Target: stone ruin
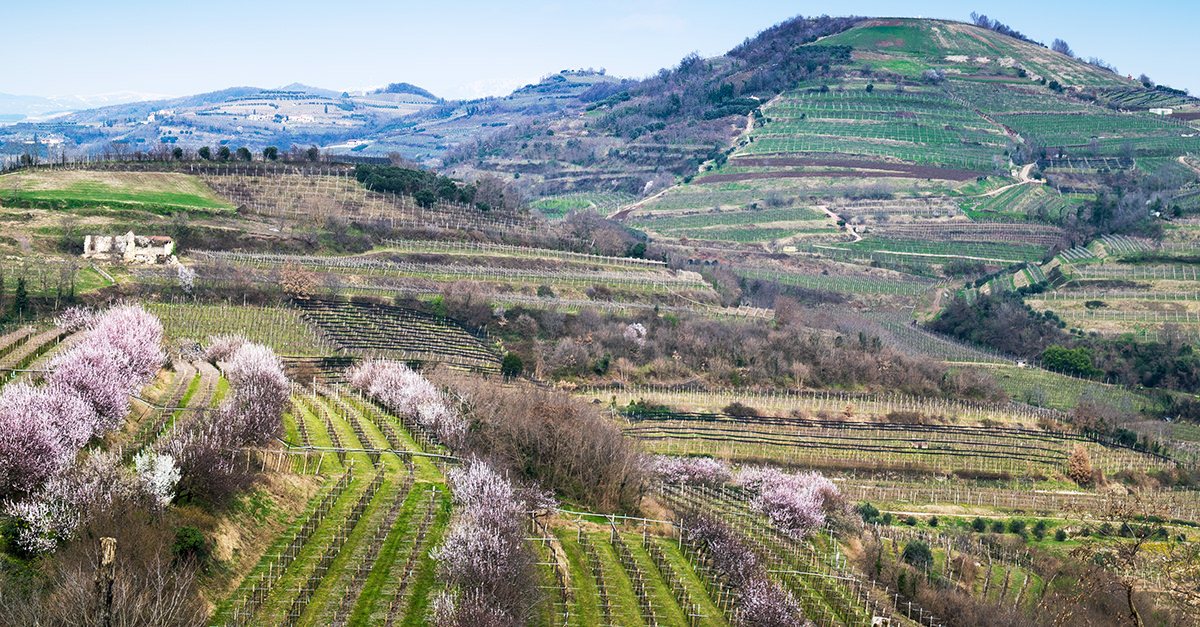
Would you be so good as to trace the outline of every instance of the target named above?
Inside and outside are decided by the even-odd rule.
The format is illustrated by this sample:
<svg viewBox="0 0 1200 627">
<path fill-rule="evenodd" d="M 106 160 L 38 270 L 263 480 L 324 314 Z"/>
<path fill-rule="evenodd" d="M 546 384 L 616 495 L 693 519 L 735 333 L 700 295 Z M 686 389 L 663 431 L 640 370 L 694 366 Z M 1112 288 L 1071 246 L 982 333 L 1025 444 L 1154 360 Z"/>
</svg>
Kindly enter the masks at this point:
<svg viewBox="0 0 1200 627">
<path fill-rule="evenodd" d="M 160 264 L 167 263 L 171 260 L 175 242 L 170 237 L 160 236 L 139 236 L 130 231 L 124 235 L 89 235 L 85 237 L 83 257 L 89 259 L 100 259 L 116 262 L 135 264 Z"/>
</svg>

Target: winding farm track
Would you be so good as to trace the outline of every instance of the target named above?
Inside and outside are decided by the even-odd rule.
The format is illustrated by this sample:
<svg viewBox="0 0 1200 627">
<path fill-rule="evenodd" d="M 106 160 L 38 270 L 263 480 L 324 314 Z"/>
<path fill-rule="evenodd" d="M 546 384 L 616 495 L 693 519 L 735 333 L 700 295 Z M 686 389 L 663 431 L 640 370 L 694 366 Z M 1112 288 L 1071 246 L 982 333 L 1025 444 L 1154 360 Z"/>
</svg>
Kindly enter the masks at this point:
<svg viewBox="0 0 1200 627">
<path fill-rule="evenodd" d="M 620 207 L 613 213 L 608 216 L 608 219 L 618 221 L 622 220 L 632 212 L 640 208 L 650 201 L 658 198 L 675 186 L 670 186 L 652 195 L 625 206 Z"/>
<path fill-rule="evenodd" d="M 826 206 L 823 205 L 819 207 L 825 214 L 836 222 L 841 220 L 841 217 Z M 860 242 L 863 238 L 852 225 L 847 225 L 846 228 L 849 234 L 854 238 L 853 242 Z"/>
<path fill-rule="evenodd" d="M 1195 165 L 1187 159 L 1187 155 L 1182 155 L 1177 158 L 1178 162 L 1198 174 L 1200 174 L 1200 166 Z"/>
<path fill-rule="evenodd" d="M 197 361 L 192 363 L 198 370 L 200 377 L 199 385 L 195 393 L 189 400 L 188 407 L 190 411 L 180 417 L 182 422 L 177 422 L 172 428 L 185 425 L 198 419 L 203 414 L 203 410 L 210 408 L 216 394 L 221 374 L 215 367 L 206 361 Z"/>
<path fill-rule="evenodd" d="M 1031 163 L 1022 167 L 1018 173 L 1018 182 L 1001 187 L 979 195 L 976 197 L 994 197 L 1010 189 L 1021 185 L 1032 184 L 1041 184 L 1041 182 L 1030 178 L 1030 174 L 1035 164 Z"/>
</svg>

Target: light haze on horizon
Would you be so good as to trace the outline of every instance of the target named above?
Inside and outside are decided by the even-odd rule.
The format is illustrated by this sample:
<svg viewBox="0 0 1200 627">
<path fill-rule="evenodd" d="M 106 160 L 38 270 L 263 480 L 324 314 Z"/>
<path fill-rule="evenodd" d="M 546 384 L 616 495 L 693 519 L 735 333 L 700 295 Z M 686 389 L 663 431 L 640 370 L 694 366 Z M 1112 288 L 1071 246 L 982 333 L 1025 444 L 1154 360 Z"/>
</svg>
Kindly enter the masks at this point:
<svg viewBox="0 0 1200 627">
<path fill-rule="evenodd" d="M 929 17 L 967 21 L 973 9 L 1048 45 L 1055 38 L 1063 38 L 1081 58 L 1099 57 L 1128 75 L 1148 74 L 1156 82 L 1200 94 L 1200 67 L 1194 62 L 1200 49 L 1192 32 L 1200 14 L 1200 5 L 1154 0 L 1137 3 L 1093 2 L 1012 2 L 973 6 L 946 0 L 918 0 L 906 3 L 860 0 L 821 3 L 624 0 L 589 2 L 463 2 L 411 4 L 373 0 L 341 5 L 306 0 L 253 2 L 221 0 L 193 3 L 64 1 L 56 3 L 13 3 L 4 6 L 8 60 L 0 73 L 1 93 L 42 96 L 89 95 L 125 91 L 181 96 L 237 86 L 277 87 L 295 82 L 337 90 L 371 89 L 392 82 L 410 82 L 448 99 L 502 95 L 560 69 L 605 68 L 610 75 L 639 78 L 674 65 L 692 51 L 715 57 L 771 25 L 798 15 L 841 15 Z"/>
</svg>

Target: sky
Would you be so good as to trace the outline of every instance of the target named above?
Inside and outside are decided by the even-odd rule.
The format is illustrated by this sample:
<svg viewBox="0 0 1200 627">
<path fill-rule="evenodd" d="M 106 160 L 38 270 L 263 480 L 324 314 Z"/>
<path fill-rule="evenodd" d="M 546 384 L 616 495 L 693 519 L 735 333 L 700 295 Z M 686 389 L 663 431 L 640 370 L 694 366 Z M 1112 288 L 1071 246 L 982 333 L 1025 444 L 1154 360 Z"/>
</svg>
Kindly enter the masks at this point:
<svg viewBox="0 0 1200 627">
<path fill-rule="evenodd" d="M 439 2 L 360 0 L 349 2 L 298 0 L 203 0 L 194 2 L 63 0 L 48 3 L 0 0 L 5 58 L 0 67 L 0 92 L 19 95 L 78 96 L 125 91 L 180 96 L 236 86 L 278 87 L 295 82 L 338 90 L 356 90 L 404 80 L 451 99 L 500 95 L 562 69 L 605 68 L 610 75 L 639 78 L 674 65 L 688 53 L 717 56 L 771 25 L 798 15 L 843 15 L 932 17 L 968 21 L 971 10 L 986 15 L 1048 45 L 1056 38 L 1065 39 L 1079 57 L 1099 57 L 1126 75 L 1148 74 L 1154 81 L 1200 94 L 1200 44 L 1194 31 L 1200 15 L 1200 3 L 1171 0 L 1143 0 L 1135 3 L 1100 0 L 1008 1 L 970 4 L 949 0 L 910 0 L 903 3 L 868 0 L 807 1 L 603 0 L 547 2 L 454 0 Z"/>
</svg>

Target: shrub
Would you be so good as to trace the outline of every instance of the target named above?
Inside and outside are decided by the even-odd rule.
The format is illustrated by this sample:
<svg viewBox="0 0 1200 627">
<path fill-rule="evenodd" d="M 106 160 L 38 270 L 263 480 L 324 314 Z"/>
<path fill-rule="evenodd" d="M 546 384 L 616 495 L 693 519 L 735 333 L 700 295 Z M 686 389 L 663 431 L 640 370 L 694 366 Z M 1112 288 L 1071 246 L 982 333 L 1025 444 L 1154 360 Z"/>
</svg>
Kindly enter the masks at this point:
<svg viewBox="0 0 1200 627">
<path fill-rule="evenodd" d="M 928 523 L 930 527 L 936 527 L 939 525 L 939 521 L 938 517 L 935 515 L 929 519 Z"/>
<path fill-rule="evenodd" d="M 596 408 L 565 394 L 531 385 L 501 386 L 477 377 L 463 377 L 447 374 L 439 377 L 439 383 L 452 390 L 470 412 L 461 418 L 464 428 L 460 446 L 465 454 L 475 454 L 515 471 L 530 482 L 536 482 L 563 498 L 584 503 L 601 511 L 634 511 L 641 497 L 649 468 L 635 443 L 624 436 L 620 428 Z M 467 419 L 472 426 L 466 431 Z"/>
<path fill-rule="evenodd" d="M 1004 533 L 1006 527 L 1004 522 L 1000 520 L 994 520 L 991 524 L 991 529 L 992 533 L 998 533 L 996 534 Z"/>
<path fill-rule="evenodd" d="M 506 352 L 501 361 L 501 374 L 506 377 L 517 377 L 523 374 L 524 368 L 523 360 L 518 354 L 511 352 Z"/>
<path fill-rule="evenodd" d="M 866 501 L 858 506 L 858 511 L 864 522 L 871 523 L 878 523 L 880 520 L 880 510 Z"/>
<path fill-rule="evenodd" d="M 918 522 L 915 516 L 909 514 L 904 521 L 906 525 L 911 526 L 916 526 Z"/>
<path fill-rule="evenodd" d="M 722 410 L 722 412 L 730 416 L 741 417 L 756 417 L 760 415 L 760 413 L 757 409 L 735 401 L 725 406 Z"/>
<path fill-rule="evenodd" d="M 1091 483 L 1093 476 L 1093 470 L 1090 457 L 1083 445 L 1078 442 L 1074 447 L 1068 461 L 1068 474 L 1071 479 L 1081 486 L 1087 485 Z"/>
<path fill-rule="evenodd" d="M 1054 536 L 1055 541 L 1059 542 L 1063 542 L 1067 540 L 1068 536 L 1065 530 L 1061 527 L 1056 530 Z"/>
<path fill-rule="evenodd" d="M 1008 532 L 1016 534 L 1025 537 L 1028 533 L 1025 521 L 1014 518 L 1009 521 L 1008 526 Z"/>
<path fill-rule="evenodd" d="M 917 568 L 926 569 L 930 567 L 933 563 L 933 555 L 931 549 L 925 542 L 919 541 L 909 541 L 903 550 L 901 557 L 903 561 Z"/>
<path fill-rule="evenodd" d="M 980 517 L 976 517 L 973 522 L 971 526 L 974 531 L 981 533 L 987 530 L 987 524 L 985 520 Z"/>
<path fill-rule="evenodd" d="M 171 553 L 178 560 L 192 559 L 199 563 L 206 562 L 209 552 L 208 544 L 202 532 L 196 526 L 181 526 L 175 529 L 175 540 L 171 547 Z"/>
</svg>

